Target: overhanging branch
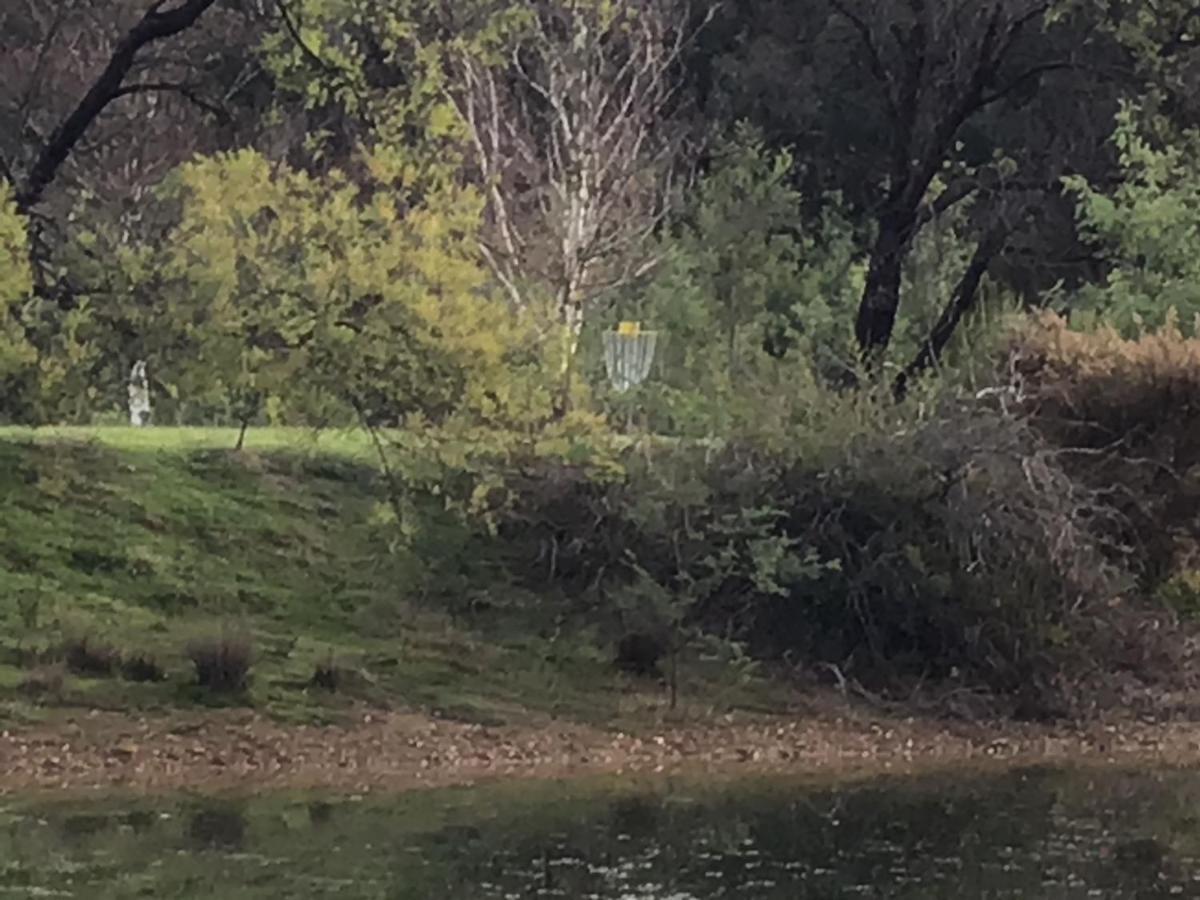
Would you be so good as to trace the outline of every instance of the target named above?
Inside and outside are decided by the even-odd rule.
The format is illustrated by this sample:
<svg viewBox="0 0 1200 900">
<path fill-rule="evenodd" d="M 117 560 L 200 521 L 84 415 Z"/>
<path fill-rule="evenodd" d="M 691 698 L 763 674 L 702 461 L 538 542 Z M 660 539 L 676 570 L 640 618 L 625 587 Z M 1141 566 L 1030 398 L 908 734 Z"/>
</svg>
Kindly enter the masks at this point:
<svg viewBox="0 0 1200 900">
<path fill-rule="evenodd" d="M 982 95 L 972 112 L 980 110 L 1010 95 L 1023 86 L 1047 73 L 1080 68 L 1076 63 L 1069 61 L 1055 61 L 1034 66 L 1008 81 L 998 89 Z"/>
<path fill-rule="evenodd" d="M 94 121 L 120 93 L 124 79 L 132 69 L 138 54 L 146 45 L 175 35 L 191 27 L 217 0 L 185 0 L 177 6 L 163 11 L 167 0 L 157 0 L 142 17 L 118 42 L 106 66 L 74 110 L 54 131 L 46 141 L 18 193 L 17 201 L 19 210 L 27 212 L 41 201 L 46 188 L 53 182 L 63 164 Z"/>
</svg>

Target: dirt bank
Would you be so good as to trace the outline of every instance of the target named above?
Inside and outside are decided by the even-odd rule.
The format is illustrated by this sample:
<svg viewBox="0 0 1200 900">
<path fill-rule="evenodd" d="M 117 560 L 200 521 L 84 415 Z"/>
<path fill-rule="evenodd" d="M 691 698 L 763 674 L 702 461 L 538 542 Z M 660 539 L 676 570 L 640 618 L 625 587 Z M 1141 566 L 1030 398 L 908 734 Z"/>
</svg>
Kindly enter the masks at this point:
<svg viewBox="0 0 1200 900">
<path fill-rule="evenodd" d="M 920 770 L 980 761 L 1037 762 L 1133 762 L 1200 766 L 1200 724 L 1151 724 L 1130 720 L 1090 726 L 1037 726 L 1008 723 L 951 723 L 935 720 L 886 717 L 847 707 L 791 717 L 727 717 L 714 721 L 640 728 L 633 734 L 568 724 L 510 727 L 487 727 L 440 720 L 413 713 L 360 713 L 351 725 L 335 726 L 285 726 L 249 712 L 210 712 L 143 718 L 97 712 L 0 734 L 0 793 L 48 790 L 74 792 L 116 788 L 145 792 L 188 790 L 330 789 L 339 791 L 404 790 L 502 777 L 555 777 L 622 772 L 691 771 L 781 771 L 840 774 Z"/>
</svg>

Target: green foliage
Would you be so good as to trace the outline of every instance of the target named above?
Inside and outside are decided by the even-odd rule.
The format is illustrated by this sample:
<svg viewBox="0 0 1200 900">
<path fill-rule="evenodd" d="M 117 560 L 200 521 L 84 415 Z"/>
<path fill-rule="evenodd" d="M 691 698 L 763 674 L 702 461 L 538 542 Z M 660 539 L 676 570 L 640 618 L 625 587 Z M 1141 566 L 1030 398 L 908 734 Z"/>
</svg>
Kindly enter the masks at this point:
<svg viewBox="0 0 1200 900">
<path fill-rule="evenodd" d="M 643 457 L 629 456 L 624 497 L 624 526 L 641 537 L 625 548 L 628 577 L 615 576 L 616 587 L 609 584 L 624 631 L 654 635 L 669 650 L 672 662 L 670 681 L 673 704 L 679 688 L 675 674 L 678 654 L 701 647 L 726 660 L 746 660 L 744 622 L 754 619 L 764 598 L 788 597 L 805 582 L 819 579 L 827 567 L 837 568 L 837 562 L 825 563 L 815 549 L 786 530 L 787 511 L 768 504 L 771 498 L 745 489 L 753 485 L 721 483 L 724 465 L 700 464 L 695 451 L 685 445 Z"/>
<path fill-rule="evenodd" d="M 504 307 L 488 300 L 476 255 L 475 231 L 480 207 L 472 192 L 440 179 L 400 180 L 412 174 L 387 151 L 364 155 L 363 164 L 377 178 L 354 183 L 336 170 L 319 177 L 271 163 L 251 151 L 188 163 L 172 180 L 165 196 L 180 205 L 179 221 L 167 235 L 156 272 L 169 299 L 167 324 L 145 321 L 146 332 L 158 341 L 150 354 L 159 376 L 177 395 L 231 404 L 238 420 L 265 414 L 270 421 L 346 421 L 357 409 L 372 422 L 396 421 L 413 412 L 442 416 L 457 409 L 494 410 L 507 397 L 501 364 L 517 333 Z"/>
<path fill-rule="evenodd" d="M 23 306 L 31 300 L 33 289 L 32 273 L 30 265 L 28 235 L 25 221 L 17 212 L 10 185 L 0 178 L 0 385 L 4 384 L 5 378 L 32 361 L 32 352 L 24 337 L 19 317 Z M 0 415 L 4 405 L 0 404 Z"/>
<path fill-rule="evenodd" d="M 1200 133 L 1189 132 L 1179 144 L 1156 147 L 1139 124 L 1139 109 L 1127 103 L 1118 116 L 1113 142 L 1120 161 L 1122 180 L 1116 188 L 1106 193 L 1077 175 L 1064 181 L 1076 200 L 1079 221 L 1085 235 L 1097 245 L 1110 269 L 1104 283 L 1086 286 L 1070 301 L 1073 309 L 1088 314 L 1078 318 L 1111 324 L 1127 335 L 1163 324 L 1174 317 L 1190 335 L 1200 314 L 1200 255 L 1195 251 L 1200 233 Z"/>
<path fill-rule="evenodd" d="M 701 179 L 661 247 L 662 262 L 648 285 L 617 309 L 623 318 L 638 318 L 660 332 L 660 362 L 652 385 L 635 398 L 649 408 L 653 423 L 659 430 L 697 434 L 724 433 L 736 423 L 761 412 L 761 404 L 781 390 L 802 391 L 816 376 L 843 372 L 853 358 L 849 313 L 861 292 L 864 268 L 835 197 L 829 200 L 820 228 L 804 235 L 795 226 L 802 198 L 792 185 L 793 159 L 788 153 L 771 151 L 753 129 L 743 125 L 717 148 L 710 171 Z"/>
<path fill-rule="evenodd" d="M 601 476 L 556 457 L 542 457 L 538 469 L 519 455 L 494 474 L 508 499 L 493 515 L 489 530 L 509 551 L 513 577 L 541 570 L 580 604 L 610 608 L 618 634 L 649 633 L 674 653 L 703 646 L 726 659 L 784 657 L 814 665 L 828 663 L 884 690 L 918 677 L 955 678 L 1024 697 L 1038 709 L 1061 699 L 1057 677 L 1096 649 L 1094 625 L 1123 579 L 1106 541 L 1114 516 L 1092 493 L 1075 485 L 1038 435 L 1019 419 L 952 395 L 930 398 L 924 409 L 899 408 L 889 399 L 827 393 L 806 420 L 728 440 L 693 441 L 648 438 L 616 449 L 619 468 Z M 551 567 L 523 553 L 554 547 Z"/>
<path fill-rule="evenodd" d="M 1165 606 L 1188 620 L 1200 620 L 1200 571 L 1190 570 L 1175 574 L 1161 585 L 1156 593 L 1157 599 Z"/>
</svg>

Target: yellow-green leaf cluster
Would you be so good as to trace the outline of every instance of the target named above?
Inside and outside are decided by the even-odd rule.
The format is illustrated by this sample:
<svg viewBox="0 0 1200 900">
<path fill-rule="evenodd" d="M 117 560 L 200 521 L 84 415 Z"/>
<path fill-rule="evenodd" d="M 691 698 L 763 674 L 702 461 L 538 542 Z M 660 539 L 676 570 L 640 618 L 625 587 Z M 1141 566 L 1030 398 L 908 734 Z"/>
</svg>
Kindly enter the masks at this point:
<svg viewBox="0 0 1200 900">
<path fill-rule="evenodd" d="M 6 375 L 18 367 L 32 360 L 33 354 L 24 337 L 17 315 L 21 306 L 31 298 L 33 287 L 28 234 L 25 220 L 18 212 L 13 197 L 11 187 L 7 182 L 0 180 L 0 376 Z"/>
<path fill-rule="evenodd" d="M 180 204 L 180 220 L 168 237 L 161 269 L 173 287 L 171 309 L 177 354 L 167 365 L 184 391 L 229 395 L 251 415 L 262 406 L 281 416 L 308 415 L 312 406 L 347 401 L 375 419 L 393 420 L 417 410 L 439 415 L 495 403 L 504 382 L 505 360 L 518 336 L 510 311 L 488 294 L 486 277 L 477 257 L 481 203 L 476 193 L 451 182 L 425 183 L 420 194 L 405 190 L 400 180 L 363 177 L 356 183 L 337 170 L 319 177 L 270 161 L 252 150 L 195 160 L 178 171 L 166 194 Z M 368 173 L 392 174 L 386 160 L 367 154 L 361 167 Z"/>
</svg>

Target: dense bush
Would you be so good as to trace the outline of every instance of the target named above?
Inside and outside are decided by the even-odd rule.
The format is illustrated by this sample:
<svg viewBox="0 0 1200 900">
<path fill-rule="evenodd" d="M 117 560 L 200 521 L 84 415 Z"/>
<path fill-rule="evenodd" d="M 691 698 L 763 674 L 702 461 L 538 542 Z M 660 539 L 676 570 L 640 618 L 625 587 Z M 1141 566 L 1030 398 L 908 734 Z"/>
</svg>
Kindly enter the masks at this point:
<svg viewBox="0 0 1200 900">
<path fill-rule="evenodd" d="M 102 641 L 85 636 L 69 637 L 64 643 L 62 649 L 63 660 L 70 671 L 79 675 L 105 677 L 113 675 L 121 664 L 121 654 L 117 648 Z"/>
<path fill-rule="evenodd" d="M 253 642 L 249 635 L 239 632 L 223 631 L 219 633 L 198 638 L 189 642 L 185 652 L 194 665 L 198 685 L 217 693 L 235 693 L 245 690 L 249 685 L 250 674 L 254 659 Z"/>
<path fill-rule="evenodd" d="M 1031 322 L 1014 337 L 1011 358 L 1015 389 L 1023 413 L 1046 439 L 1061 450 L 1064 464 L 1075 477 L 1106 495 L 1125 517 L 1128 525 L 1121 533 L 1150 589 L 1200 561 L 1200 338 L 1187 338 L 1171 325 L 1129 340 L 1108 329 L 1089 333 L 1070 330 L 1062 319 L 1048 316 Z"/>
<path fill-rule="evenodd" d="M 494 461 L 497 470 L 476 477 L 475 485 L 490 484 L 487 520 L 515 576 L 527 586 L 562 590 L 580 610 L 611 618 L 615 643 L 630 633 L 665 635 L 667 643 L 725 641 L 762 658 L 791 659 L 885 691 L 924 679 L 950 679 L 1043 700 L 1057 691 L 1057 676 L 1096 653 L 1097 622 L 1123 587 L 1120 552 L 1110 542 L 1122 524 L 1103 496 L 1068 477 L 1062 454 L 1021 418 L 978 399 L 944 397 L 921 412 L 852 397 L 826 400 L 828 412 L 786 434 L 750 434 L 726 441 L 677 441 L 657 438 L 607 445 L 607 461 L 594 440 L 591 452 L 513 454 Z"/>
<path fill-rule="evenodd" d="M 1054 453 L 1018 418 L 967 404 L 956 404 L 902 432 L 881 433 L 852 446 L 835 465 L 797 463 L 782 479 L 789 512 L 788 529 L 823 558 L 838 561 L 801 589 L 771 602 L 761 616 L 762 637 L 778 650 L 800 648 L 807 658 L 828 660 L 846 671 L 887 679 L 906 676 L 951 678 L 957 675 L 1007 693 L 1030 690 L 1043 696 L 1068 659 L 1086 653 L 1084 629 L 1120 588 L 1119 571 L 1104 552 L 1112 516 L 1095 493 L 1075 485 Z"/>
</svg>

